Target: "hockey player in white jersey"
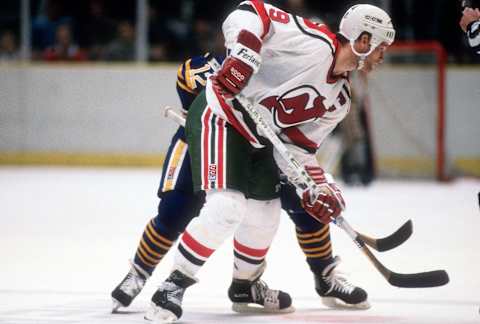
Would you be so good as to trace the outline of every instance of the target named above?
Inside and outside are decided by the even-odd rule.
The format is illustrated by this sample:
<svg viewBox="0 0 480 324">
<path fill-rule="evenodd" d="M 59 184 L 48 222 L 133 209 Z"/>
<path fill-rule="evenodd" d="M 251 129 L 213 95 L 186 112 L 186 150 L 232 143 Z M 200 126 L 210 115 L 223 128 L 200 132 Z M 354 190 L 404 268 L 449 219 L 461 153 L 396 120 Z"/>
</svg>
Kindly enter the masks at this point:
<svg viewBox="0 0 480 324">
<path fill-rule="evenodd" d="M 343 17 L 337 34 L 330 32 L 327 27 L 288 13 L 260 1 L 244 1 L 224 20 L 223 29 L 229 54 L 219 71 L 208 81 L 205 93 L 199 95 L 189 109 L 186 127 L 195 190 L 205 190 L 207 194 L 206 202 L 198 217 L 191 221 L 179 242 L 172 273 L 152 297 L 152 304 L 145 317 L 160 323 L 175 321 L 182 315 L 182 300 L 186 289 L 197 281 L 196 274 L 212 253 L 230 236 L 234 236 L 234 261 L 233 280 L 229 290 L 229 296 L 237 311 L 248 310 L 251 304 L 258 304 L 264 312 L 293 312 L 291 298 L 287 293 L 270 289 L 261 282 L 260 278 L 265 268 L 265 257 L 278 227 L 280 213 L 279 192 L 279 170 L 285 170 L 286 165 L 276 154 L 270 143 L 260 133 L 234 96 L 240 93 L 252 101 L 316 182 L 323 187 L 324 192 L 313 199 L 307 190 L 301 197 L 303 207 L 314 218 L 323 223 L 328 223 L 346 207 L 341 192 L 331 177 L 325 175 L 315 158 L 315 152 L 325 138 L 350 110 L 351 95 L 348 72 L 357 69 L 369 71 L 382 62 L 384 52 L 393 41 L 395 32 L 388 14 L 379 8 L 369 5 L 358 5 L 349 9 Z"/>
</svg>

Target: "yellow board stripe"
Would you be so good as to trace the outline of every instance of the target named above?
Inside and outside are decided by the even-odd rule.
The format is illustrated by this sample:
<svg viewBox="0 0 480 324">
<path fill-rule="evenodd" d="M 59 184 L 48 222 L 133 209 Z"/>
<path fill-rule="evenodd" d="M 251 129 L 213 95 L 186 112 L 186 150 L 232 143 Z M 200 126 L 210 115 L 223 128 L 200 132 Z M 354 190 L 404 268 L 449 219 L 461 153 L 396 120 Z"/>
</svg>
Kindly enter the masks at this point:
<svg viewBox="0 0 480 324">
<path fill-rule="evenodd" d="M 0 152 L 0 165 L 49 165 L 72 166 L 108 166 L 117 167 L 134 166 L 161 167 L 165 158 L 165 154 L 143 154 L 89 153 L 73 153 L 51 152 Z"/>
</svg>

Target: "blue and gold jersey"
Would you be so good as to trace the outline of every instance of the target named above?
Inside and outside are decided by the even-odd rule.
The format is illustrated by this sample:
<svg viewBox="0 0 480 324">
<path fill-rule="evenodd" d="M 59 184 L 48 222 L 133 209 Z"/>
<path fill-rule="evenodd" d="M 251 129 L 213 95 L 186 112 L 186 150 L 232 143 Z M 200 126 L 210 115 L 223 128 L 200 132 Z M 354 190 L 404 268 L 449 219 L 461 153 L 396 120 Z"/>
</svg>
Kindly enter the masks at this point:
<svg viewBox="0 0 480 324">
<path fill-rule="evenodd" d="M 193 193 L 192 177 L 190 167 L 190 159 L 188 154 L 184 127 L 179 127 L 172 139 L 164 161 L 162 176 L 158 193 L 159 197 L 163 197 L 163 193 L 175 190 L 187 193 Z M 177 74 L 177 79 L 176 88 L 184 110 L 187 110 L 198 94 L 205 88 L 207 79 L 211 75 L 218 71 L 224 58 L 215 57 L 209 53 L 206 54 L 192 57 L 179 66 Z"/>
<path fill-rule="evenodd" d="M 196 56 L 189 59 L 179 66 L 177 74 L 177 83 L 176 88 L 182 104 L 182 109 L 187 110 L 195 98 L 205 87 L 207 78 L 218 70 L 224 58 L 215 57 L 208 52 L 204 55 Z"/>
</svg>

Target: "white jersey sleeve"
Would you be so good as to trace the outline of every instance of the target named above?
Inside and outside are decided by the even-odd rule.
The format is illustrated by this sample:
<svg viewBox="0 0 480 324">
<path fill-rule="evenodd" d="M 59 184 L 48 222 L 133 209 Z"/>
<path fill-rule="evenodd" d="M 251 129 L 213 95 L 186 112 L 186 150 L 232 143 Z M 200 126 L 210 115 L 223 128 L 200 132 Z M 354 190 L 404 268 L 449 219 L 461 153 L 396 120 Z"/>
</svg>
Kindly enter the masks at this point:
<svg viewBox="0 0 480 324">
<path fill-rule="evenodd" d="M 225 47 L 228 49 L 232 49 L 236 43 L 238 35 L 241 30 L 247 30 L 256 35 L 259 39 L 263 40 L 270 30 L 270 19 L 268 18 L 265 6 L 263 2 L 255 1 L 245 1 L 240 3 L 236 10 L 229 14 L 222 25 L 222 29 L 225 40 Z"/>
</svg>

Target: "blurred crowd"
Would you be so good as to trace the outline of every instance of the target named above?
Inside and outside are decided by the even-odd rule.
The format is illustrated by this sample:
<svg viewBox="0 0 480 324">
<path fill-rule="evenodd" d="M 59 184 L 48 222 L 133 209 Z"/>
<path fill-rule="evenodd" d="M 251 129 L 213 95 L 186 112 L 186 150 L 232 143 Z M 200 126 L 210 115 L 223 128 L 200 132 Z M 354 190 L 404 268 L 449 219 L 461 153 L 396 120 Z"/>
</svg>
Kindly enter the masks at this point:
<svg viewBox="0 0 480 324">
<path fill-rule="evenodd" d="M 31 59 L 35 61 L 130 61 L 135 59 L 136 44 L 137 0 L 86 0 L 78 1 L 56 0 L 30 0 L 31 22 Z M 148 61 L 179 61 L 190 55 L 206 51 L 218 52 L 223 50 L 223 42 L 220 31 L 221 23 L 226 16 L 240 1 L 197 0 L 148 0 L 147 12 L 148 20 Z M 449 61 L 457 63 L 474 63 L 477 59 L 469 51 L 466 45 L 465 38 L 458 24 L 461 14 L 458 1 L 446 0 L 396 0 L 360 1 L 381 6 L 387 5 L 396 26 L 398 40 L 436 40 L 442 43 L 449 55 Z M 334 30 L 338 28 L 338 23 L 347 8 L 358 1 L 347 0 L 327 1 L 301 0 L 273 0 L 268 2 L 295 14 L 323 21 Z M 0 5 L 0 61 L 9 61 L 19 59 L 20 28 L 21 24 L 20 0 L 1 0 Z"/>
</svg>

